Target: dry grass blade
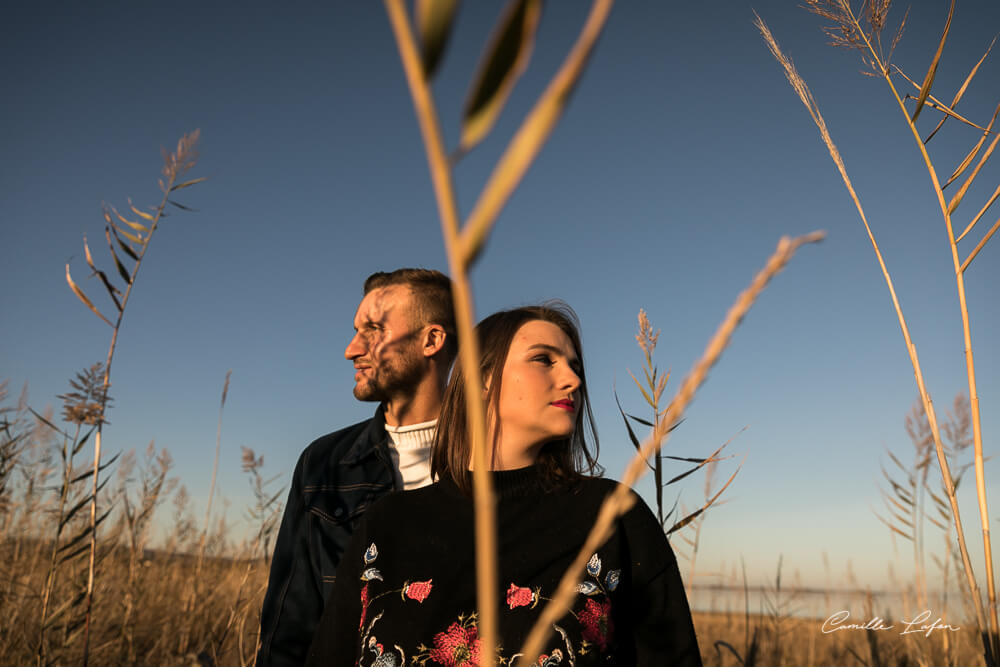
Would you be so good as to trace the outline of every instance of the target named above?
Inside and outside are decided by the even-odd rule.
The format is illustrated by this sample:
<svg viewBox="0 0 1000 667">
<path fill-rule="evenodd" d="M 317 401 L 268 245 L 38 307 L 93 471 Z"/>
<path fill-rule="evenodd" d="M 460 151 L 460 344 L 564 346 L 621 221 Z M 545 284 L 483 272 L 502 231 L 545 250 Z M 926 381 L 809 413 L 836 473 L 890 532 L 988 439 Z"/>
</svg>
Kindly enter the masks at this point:
<svg viewBox="0 0 1000 667">
<path fill-rule="evenodd" d="M 883 523 L 893 532 L 898 534 L 904 538 L 908 540 L 913 541 L 912 537 L 901 530 L 894 525 L 887 521 L 876 512 L 872 510 L 874 515 Z"/>
<path fill-rule="evenodd" d="M 122 240 L 119 235 L 119 228 L 113 224 L 111 224 L 106 227 L 114 237 L 120 249 L 131 259 L 137 263 L 141 251 L 137 251 Z M 144 245 L 142 241 L 137 241 L 140 246 Z"/>
<path fill-rule="evenodd" d="M 544 144 L 562 113 L 601 32 L 614 0 L 595 0 L 583 29 L 572 49 L 558 72 L 523 122 L 492 173 L 465 225 L 461 238 L 461 256 L 465 265 L 470 265 L 479 253 L 496 218 Z"/>
<path fill-rule="evenodd" d="M 993 141 L 981 157 L 976 166 L 949 203 L 947 211 L 948 215 L 952 214 L 960 204 L 968 190 L 984 165 L 991 156 L 997 145 L 1000 140 L 1000 133 L 997 133 Z"/>
<path fill-rule="evenodd" d="M 952 0 L 947 20 L 936 52 L 923 82 L 916 104 L 915 108 L 910 119 L 911 124 L 915 123 L 928 96 L 936 74 L 937 69 L 950 28 L 954 12 L 955 4 L 955 0 Z"/>
<path fill-rule="evenodd" d="M 93 313 L 110 326 L 114 326 L 93 304 L 73 280 L 70 273 L 69 262 L 66 265 L 66 279 L 70 288 L 83 304 L 87 306 Z"/>
<path fill-rule="evenodd" d="M 436 71 L 448 41 L 458 5 L 458 0 L 417 0 L 415 4 L 415 11 L 418 29 L 420 36 L 422 62 L 425 77 L 430 80 Z"/>
<path fill-rule="evenodd" d="M 721 458 L 717 458 L 718 453 L 730 443 L 730 439 L 711 454 L 708 458 L 697 460 L 698 465 L 672 478 L 663 484 L 664 487 L 675 483 L 687 477 L 708 464 L 725 460 L 732 457 L 729 456 Z M 663 457 L 675 460 L 693 461 L 691 459 L 680 459 L 677 457 L 669 457 Z"/>
<path fill-rule="evenodd" d="M 958 236 L 955 240 L 955 244 L 965 238 L 965 235 L 972 231 L 972 228 L 976 226 L 976 224 L 997 200 L 997 197 L 1000 197 L 1000 185 L 998 185 L 996 190 L 993 191 L 993 193 L 976 215 L 969 223 L 967 227 Z"/>
<path fill-rule="evenodd" d="M 171 192 L 198 184 L 207 180 L 207 177 L 201 177 L 189 180 L 172 186 L 170 189 Z"/>
<path fill-rule="evenodd" d="M 112 222 L 112 229 L 115 231 L 116 237 L 122 236 L 136 244 L 142 245 L 143 241 L 141 237 L 132 233 L 120 226 Z M 134 254 L 134 249 L 130 249 Z M 119 243 L 122 243 L 119 237 Z"/>
<path fill-rule="evenodd" d="M 991 119 L 990 123 L 986 126 L 985 130 L 980 138 L 959 164 L 942 187 L 942 190 L 946 188 L 961 176 L 971 163 L 984 144 L 1000 112 L 1000 104 L 998 104 Z"/>
<path fill-rule="evenodd" d="M 540 0 L 510 0 L 487 45 L 463 111 L 463 119 L 459 153 L 466 153 L 481 141 L 490 132 L 499 116 L 515 84 L 527 66 L 530 59 L 542 7 Z"/>
<path fill-rule="evenodd" d="M 111 238 L 111 230 L 110 225 L 105 227 L 105 235 L 108 246 L 116 267 L 121 278 L 122 278 L 126 285 L 131 285 L 132 278 L 129 272 L 119 258 L 114 248 L 114 244 Z"/>
<path fill-rule="evenodd" d="M 929 94 L 924 103 L 933 109 L 940 111 L 946 116 L 950 116 L 955 118 L 961 122 L 983 132 L 989 132 L 989 126 L 983 127 L 973 122 L 953 110 L 952 105 L 948 105 L 936 98 L 933 94 Z M 901 76 L 915 88 L 919 93 L 921 86 L 906 74 L 902 69 L 895 65 L 890 66 L 893 71 Z M 903 99 L 918 99 L 917 97 L 907 94 Z M 930 136 L 922 142 L 925 146 L 930 140 Z"/>
<path fill-rule="evenodd" d="M 962 240 L 972 229 L 978 222 L 986 212 L 997 200 L 1000 195 L 1000 184 L 981 209 L 959 236 L 955 240 L 956 244 Z"/>
<path fill-rule="evenodd" d="M 880 488 L 880 492 L 885 502 L 889 503 L 894 505 L 902 511 L 907 512 L 912 511 L 912 506 L 909 510 L 901 504 L 901 503 L 881 489 Z"/>
<path fill-rule="evenodd" d="M 651 407 L 655 407 L 657 405 L 649 394 L 643 387 L 636 377 L 631 371 L 627 369 L 627 371 L 639 389 L 642 394 L 644 398 Z"/>
<path fill-rule="evenodd" d="M 666 531 L 667 535 L 681 529 L 713 505 L 716 501 L 735 478 L 742 466 L 742 461 L 739 467 L 734 471 L 724 485 L 720 488 L 718 492 L 709 499 L 701 508 L 674 524 L 671 528 Z"/>
<path fill-rule="evenodd" d="M 901 40 L 909 14 L 910 7 L 907 8 L 897 30 L 890 47 L 889 53 L 886 59 L 887 63 L 891 62 L 893 53 Z"/>
<path fill-rule="evenodd" d="M 625 424 L 627 430 L 627 434 L 636 451 L 640 449 L 641 445 L 635 433 L 630 424 L 627 416 L 624 412 L 615 390 L 614 395 L 617 406 Z M 647 461 L 647 465 L 652 468 L 652 464 Z"/>
<path fill-rule="evenodd" d="M 948 530 L 948 526 L 940 522 L 929 515 L 925 515 L 924 519 L 925 518 L 938 528 L 944 531 Z M 945 516 L 949 516 L 946 513 Z"/>
<path fill-rule="evenodd" d="M 733 333 L 757 298 L 773 277 L 783 269 L 798 248 L 804 244 L 818 242 L 825 236 L 822 232 L 815 232 L 793 239 L 783 237 L 765 266 L 754 278 L 749 287 L 740 294 L 706 347 L 702 356 L 682 383 L 663 419 L 658 422 L 657 427 L 630 462 L 618 487 L 604 502 L 593 527 L 572 565 L 568 568 L 551 600 L 546 604 L 520 652 L 523 656 L 518 664 L 526 666 L 534 664 L 552 630 L 552 626 L 566 613 L 576 596 L 576 586 L 581 578 L 588 559 L 612 533 L 616 519 L 627 511 L 634 503 L 634 493 L 630 487 L 645 473 L 647 460 L 659 450 L 670 428 L 680 420 L 695 394 L 729 343 Z"/>
<path fill-rule="evenodd" d="M 925 106 L 929 107 L 935 110 L 941 111 L 945 118 L 952 117 L 966 125 L 981 131 L 986 131 L 986 128 L 979 125 L 959 114 L 949 107 L 942 104 L 931 96 L 925 102 Z M 905 99 L 917 99 L 908 94 Z M 930 136 L 924 141 L 925 145 L 930 140 Z M 944 117 L 939 125 L 943 123 Z"/>
<path fill-rule="evenodd" d="M 989 231 L 969 255 L 960 267 L 960 272 L 964 272 L 972 261 L 978 254 L 989 240 L 997 231 L 1000 226 L 1000 217 Z"/>
<path fill-rule="evenodd" d="M 96 268 L 87 241 L 86 236 L 84 236 L 84 241 L 85 259 L 92 272 L 100 278 L 119 313 L 121 312 L 122 307 L 118 297 L 121 293 L 109 280 L 106 273 Z"/>
<path fill-rule="evenodd" d="M 995 44 L 997 36 L 995 36 L 986 51 L 976 64 L 972 69 L 953 99 L 949 107 L 949 111 L 953 109 L 961 99 L 978 70 L 981 64 L 983 63 Z M 943 125 L 947 118 L 942 118 L 934 129 L 923 142 L 927 144 Z"/>
<path fill-rule="evenodd" d="M 113 207 L 111 207 L 113 212 L 120 222 L 129 226 L 138 232 L 144 232 L 148 233 L 149 228 L 142 224 L 125 218 Z M 140 216 L 144 217 L 148 215 L 138 211 L 132 205 L 132 209 L 137 212 Z"/>
</svg>

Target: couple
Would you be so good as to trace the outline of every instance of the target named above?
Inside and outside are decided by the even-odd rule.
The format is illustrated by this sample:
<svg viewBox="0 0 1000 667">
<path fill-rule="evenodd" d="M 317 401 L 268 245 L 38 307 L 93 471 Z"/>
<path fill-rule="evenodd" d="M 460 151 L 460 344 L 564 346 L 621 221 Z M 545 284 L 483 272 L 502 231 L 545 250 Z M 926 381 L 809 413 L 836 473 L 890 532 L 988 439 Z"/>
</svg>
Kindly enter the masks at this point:
<svg viewBox="0 0 1000 667">
<path fill-rule="evenodd" d="M 370 275 L 354 322 L 356 333 L 344 352 L 355 366 L 355 398 L 381 403 L 373 418 L 316 440 L 301 454 L 276 544 L 262 615 L 258 665 L 429 665 L 471 666 L 479 663 L 470 465 L 462 371 L 448 372 L 457 349 L 449 280 L 441 273 L 418 268 Z M 579 331 L 573 313 L 567 307 L 533 306 L 494 313 L 477 326 L 497 515 L 501 611 L 499 618 L 501 664 L 514 664 L 516 653 L 589 531 L 602 501 L 617 483 L 592 476 L 599 469 L 585 437 L 585 425 L 597 446 L 588 402 Z M 657 520 L 641 500 L 619 520 L 615 534 L 590 560 L 572 610 L 556 624 L 538 665 L 701 665 L 697 642 L 676 561 Z"/>
</svg>

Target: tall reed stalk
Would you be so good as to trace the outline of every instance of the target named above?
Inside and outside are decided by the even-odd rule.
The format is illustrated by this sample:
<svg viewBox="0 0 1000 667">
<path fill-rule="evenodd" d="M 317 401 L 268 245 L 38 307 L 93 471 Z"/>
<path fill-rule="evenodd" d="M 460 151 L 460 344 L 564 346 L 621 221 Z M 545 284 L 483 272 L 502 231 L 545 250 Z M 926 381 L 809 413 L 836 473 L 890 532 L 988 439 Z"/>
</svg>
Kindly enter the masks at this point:
<svg viewBox="0 0 1000 667">
<path fill-rule="evenodd" d="M 498 598 L 494 499 L 490 481 L 486 446 L 485 413 L 482 398 L 478 344 L 474 334 L 473 299 L 467 273 L 479 253 L 496 218 L 544 144 L 561 115 L 606 20 L 613 0 L 596 0 L 579 38 L 560 69 L 524 120 L 501 157 L 464 226 L 460 227 L 452 171 L 429 83 L 445 46 L 458 4 L 449 0 L 416 2 L 417 24 L 422 46 L 420 50 L 403 0 L 384 0 L 423 137 L 439 212 L 454 292 L 457 329 L 460 342 L 459 361 L 464 371 L 470 438 L 472 444 L 477 572 L 478 621 L 482 648 L 481 664 L 491 666 L 496 662 Z M 468 152 L 489 132 L 530 56 L 542 3 L 537 0 L 511 0 L 505 10 L 486 49 L 463 116 L 462 138 L 457 156 Z"/>
<path fill-rule="evenodd" d="M 216 483 L 221 445 L 221 435 L 222 419 L 232 372 L 231 368 L 226 374 L 218 412 L 216 445 L 209 491 L 203 528 L 199 540 L 194 575 L 188 580 L 185 607 L 185 615 L 186 621 L 179 640 L 179 649 L 182 654 L 187 651 L 193 618 L 192 612 L 198 592 L 198 587 L 204 562 L 206 543 L 211 523 L 211 513 Z"/>
<path fill-rule="evenodd" d="M 124 291 L 115 285 L 105 272 L 96 268 L 85 237 L 84 242 L 85 258 L 93 276 L 99 277 L 114 307 L 113 321 L 104 315 L 75 283 L 71 277 L 69 263 L 66 264 L 66 280 L 73 293 L 99 318 L 111 327 L 112 331 L 106 359 L 103 366 L 103 383 L 99 401 L 100 413 L 94 436 L 94 452 L 92 490 L 90 501 L 90 528 L 89 557 L 85 603 L 86 611 L 84 633 L 83 665 L 87 665 L 89 657 L 91 621 L 93 606 L 97 537 L 99 476 L 101 469 L 103 427 L 113 359 L 126 308 L 149 244 L 162 219 L 167 216 L 167 204 L 172 205 L 182 210 L 191 210 L 170 198 L 174 192 L 206 180 L 202 178 L 180 181 L 185 173 L 195 165 L 197 158 L 196 145 L 200 133 L 196 130 L 179 139 L 175 153 L 164 152 L 164 165 L 159 185 L 163 195 L 159 204 L 150 212 L 143 211 L 130 204 L 131 211 L 138 219 L 132 220 L 126 218 L 113 208 L 104 210 L 106 241 L 118 274 L 125 285 Z M 119 256 L 119 250 L 133 266 L 130 271 Z"/>
<path fill-rule="evenodd" d="M 955 6 L 952 0 L 943 32 L 923 82 L 919 85 L 891 63 L 892 54 L 901 37 L 904 17 L 887 53 L 883 50 L 881 34 L 885 26 L 891 0 L 872 0 L 863 4 L 860 12 L 855 12 L 848 0 L 806 0 L 806 8 L 835 24 L 825 30 L 835 45 L 858 50 L 871 75 L 882 79 L 888 87 L 916 144 L 941 210 L 953 263 L 962 327 L 972 421 L 977 498 L 982 530 L 989 609 L 985 610 L 968 553 L 955 489 L 932 400 L 925 384 L 918 357 L 888 270 L 843 162 L 809 89 L 788 58 L 782 53 L 775 40 L 758 15 L 756 23 L 770 49 L 785 71 L 786 76 L 813 118 L 859 213 L 877 258 L 890 293 L 913 369 L 920 397 L 933 437 L 936 454 L 953 517 L 966 578 L 967 591 L 973 603 L 984 646 L 984 655 L 988 664 L 995 665 L 1000 655 L 1000 641 L 985 482 L 980 414 L 964 275 L 972 261 L 1000 227 L 1000 218 L 981 238 L 978 244 L 962 259 L 957 245 L 976 225 L 1000 195 L 1000 185 L 959 235 L 954 232 L 953 215 L 1000 140 L 1000 134 L 992 130 L 1000 110 L 1000 103 L 986 127 L 968 121 L 954 110 L 991 49 L 992 44 L 972 69 L 949 105 L 930 94 L 950 29 Z M 942 186 L 926 145 L 950 117 L 981 132 L 980 138 Z M 926 105 L 941 112 L 943 117 L 925 139 L 921 137 L 916 123 Z M 953 197 L 946 201 L 944 189 L 959 179 L 970 167 L 991 134 L 996 135 Z M 901 94 L 892 77 L 897 74 L 916 87 L 917 96 Z M 903 102 L 908 99 L 915 100 L 911 112 Z"/>
</svg>

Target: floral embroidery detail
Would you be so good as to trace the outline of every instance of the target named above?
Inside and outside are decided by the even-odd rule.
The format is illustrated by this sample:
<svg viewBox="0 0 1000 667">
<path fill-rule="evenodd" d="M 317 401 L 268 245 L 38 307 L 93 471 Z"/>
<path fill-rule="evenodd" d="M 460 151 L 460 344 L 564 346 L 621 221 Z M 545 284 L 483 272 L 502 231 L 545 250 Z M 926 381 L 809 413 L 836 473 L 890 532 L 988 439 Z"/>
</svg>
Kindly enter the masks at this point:
<svg viewBox="0 0 1000 667">
<path fill-rule="evenodd" d="M 595 577 L 599 576 L 601 569 L 602 563 L 599 557 L 595 552 L 592 556 L 588 562 L 586 568 L 588 574 Z"/>
<path fill-rule="evenodd" d="M 405 580 L 400 587 L 386 586 L 380 569 L 372 566 L 380 554 L 376 545 L 372 542 L 363 555 L 360 596 L 359 647 L 362 656 L 359 663 L 380 667 L 401 667 L 405 664 L 430 667 L 431 663 L 445 667 L 478 667 L 481 649 L 476 614 L 461 614 L 445 630 L 434 635 L 430 647 L 421 642 L 409 657 L 401 646 L 375 637 L 375 627 L 386 611 L 376 601 L 388 595 L 399 594 L 402 601 L 413 600 L 422 604 L 434 590 L 433 578 L 422 581 Z M 611 614 L 612 603 L 609 595 L 619 587 L 621 570 L 613 569 L 602 574 L 603 564 L 600 556 L 594 552 L 587 563 L 586 570 L 588 576 L 576 586 L 577 592 L 584 595 L 582 609 L 570 609 L 568 613 L 578 622 L 577 642 L 571 641 L 569 634 L 557 625 L 553 625 L 562 641 L 548 647 L 548 653 L 542 653 L 530 667 L 573 667 L 578 656 L 594 652 L 606 655 L 612 645 L 614 630 Z M 510 610 L 526 607 L 535 608 L 540 601 L 547 600 L 539 587 L 532 588 L 511 582 L 506 592 L 506 603 Z M 500 665 L 511 665 L 522 655 L 504 656 L 502 647 L 497 646 Z M 370 589 L 374 581 L 383 582 Z M 390 581 L 395 576 L 390 572 Z"/>
<path fill-rule="evenodd" d="M 506 594 L 506 601 L 509 609 L 513 609 L 519 607 L 531 605 L 533 607 L 537 604 L 538 598 L 537 593 L 526 587 L 520 587 L 512 582 Z"/>
<path fill-rule="evenodd" d="M 367 643 L 369 651 L 374 654 L 375 658 L 374 666 L 383 667 L 397 667 L 405 664 L 405 655 L 401 647 L 394 645 L 394 650 L 386 652 L 382 643 L 379 643 L 375 637 L 371 637 Z"/>
<path fill-rule="evenodd" d="M 369 601 L 368 584 L 366 584 L 361 590 L 360 596 L 361 604 L 361 614 L 360 618 L 359 629 L 363 629 L 366 619 Z"/>
<path fill-rule="evenodd" d="M 567 633 L 563 628 L 556 624 L 552 626 L 561 637 L 567 650 L 568 656 L 568 662 L 571 667 L 575 666 L 575 657 L 572 643 Z M 556 650 L 552 653 L 555 654 Z"/>
<path fill-rule="evenodd" d="M 551 655 L 541 654 L 536 661 L 532 663 L 533 667 L 551 667 L 562 663 L 564 654 L 560 649 L 557 648 L 552 651 Z M 515 665 L 518 658 L 523 658 L 523 653 L 518 653 L 510 657 L 509 661 L 500 664 Z M 569 664 L 573 665 L 574 663 L 571 656 Z"/>
<path fill-rule="evenodd" d="M 551 655 L 540 655 L 536 664 L 540 667 L 549 667 L 560 664 L 562 663 L 563 655 L 562 651 L 556 648 Z"/>
<path fill-rule="evenodd" d="M 437 633 L 434 638 L 434 648 L 430 650 L 430 658 L 439 664 L 449 667 L 478 667 L 480 659 L 480 641 L 478 637 L 478 627 L 472 617 L 468 621 L 452 623 L 445 632 Z"/>
<path fill-rule="evenodd" d="M 407 597 L 422 603 L 429 595 L 432 589 L 432 580 L 412 582 L 405 585 L 402 592 Z"/>
<path fill-rule="evenodd" d="M 583 628 L 582 635 L 584 639 L 597 645 L 603 653 L 613 634 L 613 624 L 610 617 L 611 605 L 609 600 L 598 602 L 593 599 L 587 599 L 585 607 L 578 615 L 579 621 Z"/>
</svg>

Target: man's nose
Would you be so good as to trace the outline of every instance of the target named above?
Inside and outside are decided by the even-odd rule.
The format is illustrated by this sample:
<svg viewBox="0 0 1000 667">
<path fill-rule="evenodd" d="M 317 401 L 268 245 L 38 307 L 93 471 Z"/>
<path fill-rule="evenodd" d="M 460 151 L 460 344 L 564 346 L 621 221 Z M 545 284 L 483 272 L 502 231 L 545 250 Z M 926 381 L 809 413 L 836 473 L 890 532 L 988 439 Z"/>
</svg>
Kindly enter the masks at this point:
<svg viewBox="0 0 1000 667">
<path fill-rule="evenodd" d="M 357 331 L 345 349 L 344 355 L 347 360 L 352 360 L 363 355 L 365 350 L 360 334 L 361 333 Z"/>
</svg>

